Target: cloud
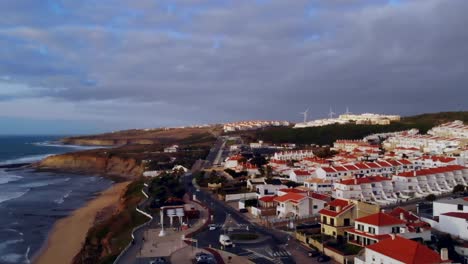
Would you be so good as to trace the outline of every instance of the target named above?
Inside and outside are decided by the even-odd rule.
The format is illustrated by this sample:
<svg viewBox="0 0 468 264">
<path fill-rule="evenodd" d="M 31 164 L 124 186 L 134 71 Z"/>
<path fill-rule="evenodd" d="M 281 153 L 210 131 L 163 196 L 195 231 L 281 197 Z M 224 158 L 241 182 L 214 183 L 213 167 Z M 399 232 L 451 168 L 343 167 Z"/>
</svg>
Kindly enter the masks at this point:
<svg viewBox="0 0 468 264">
<path fill-rule="evenodd" d="M 113 126 L 197 123 L 259 118 L 299 120 L 298 111 L 310 107 L 314 117 L 325 116 L 331 105 L 337 113 L 349 106 L 354 113 L 367 111 L 408 114 L 423 112 L 466 109 L 468 74 L 468 33 L 465 29 L 468 18 L 462 11 L 468 9 L 468 2 L 463 0 L 414 0 L 398 1 L 376 0 L 300 0 L 288 1 L 274 0 L 254 2 L 246 0 L 226 1 L 203 0 L 153 1 L 30 1 L 22 0 L 10 5 L 0 4 L 0 41 L 5 49 L 0 50 L 0 76 L 9 76 L 20 86 L 8 94 L 8 99 L 22 107 L 37 102 L 44 115 L 61 118 L 58 112 L 68 112 L 67 118 L 94 121 L 94 116 L 112 121 Z M 53 106 L 65 111 L 48 111 L 47 99 L 62 102 Z M 70 110 L 83 104 L 89 114 L 83 115 Z M 157 115 L 149 110 L 154 104 Z"/>
</svg>

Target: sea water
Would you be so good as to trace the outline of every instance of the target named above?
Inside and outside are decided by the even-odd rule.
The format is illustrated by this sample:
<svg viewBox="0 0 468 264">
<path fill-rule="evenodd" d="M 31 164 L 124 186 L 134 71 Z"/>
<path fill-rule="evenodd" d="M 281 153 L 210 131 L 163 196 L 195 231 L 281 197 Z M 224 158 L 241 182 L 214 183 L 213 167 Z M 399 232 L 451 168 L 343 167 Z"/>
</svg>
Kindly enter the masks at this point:
<svg viewBox="0 0 468 264">
<path fill-rule="evenodd" d="M 64 173 L 36 172 L 32 169 L 10 169 L 0 168 L 0 263 L 29 263 L 31 258 L 41 247 L 45 241 L 49 232 L 56 221 L 68 215 L 94 197 L 100 192 L 112 186 L 112 181 L 93 175 L 77 175 Z M 50 155 L 90 148 L 77 146 L 65 146 L 55 142 L 60 137 L 46 136 L 0 136 L 0 165 L 7 165 L 34 162 Z"/>
</svg>

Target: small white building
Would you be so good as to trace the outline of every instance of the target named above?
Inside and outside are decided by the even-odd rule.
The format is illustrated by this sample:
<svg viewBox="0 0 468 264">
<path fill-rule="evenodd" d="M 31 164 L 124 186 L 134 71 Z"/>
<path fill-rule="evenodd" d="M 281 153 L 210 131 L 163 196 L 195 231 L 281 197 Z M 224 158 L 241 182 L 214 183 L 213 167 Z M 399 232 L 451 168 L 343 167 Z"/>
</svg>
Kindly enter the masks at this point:
<svg viewBox="0 0 468 264">
<path fill-rule="evenodd" d="M 167 153 L 174 153 L 178 151 L 179 147 L 178 145 L 174 145 L 164 148 L 164 152 Z"/>
<path fill-rule="evenodd" d="M 442 232 L 447 233 L 455 237 L 460 238 L 464 240 L 468 240 L 468 212 L 450 212 L 439 215 L 439 222 L 432 227 Z"/>
<path fill-rule="evenodd" d="M 313 173 L 314 172 L 311 172 L 303 170 L 292 170 L 289 175 L 289 180 L 299 183 L 304 183 L 304 181 L 312 177 Z"/>
<path fill-rule="evenodd" d="M 304 187 L 313 192 L 323 194 L 331 194 L 333 185 L 331 181 L 329 180 L 322 179 L 316 178 L 309 178 L 304 181 Z"/>
<path fill-rule="evenodd" d="M 468 213 L 468 198 L 466 197 L 464 198 L 452 199 L 448 199 L 438 200 L 433 202 L 433 216 L 436 217 L 446 213 L 453 212 L 457 212 Z"/>
</svg>

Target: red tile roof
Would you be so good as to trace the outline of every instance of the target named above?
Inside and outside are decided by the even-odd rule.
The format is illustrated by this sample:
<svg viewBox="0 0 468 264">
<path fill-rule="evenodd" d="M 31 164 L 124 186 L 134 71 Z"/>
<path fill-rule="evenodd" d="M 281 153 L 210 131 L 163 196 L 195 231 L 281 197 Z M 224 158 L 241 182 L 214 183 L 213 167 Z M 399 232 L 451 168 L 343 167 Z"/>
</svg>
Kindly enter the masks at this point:
<svg viewBox="0 0 468 264">
<path fill-rule="evenodd" d="M 297 193 L 287 193 L 287 194 L 275 198 L 274 201 L 280 202 L 284 202 L 291 201 L 295 203 L 297 203 L 306 198 L 306 196 L 305 194 Z"/>
<path fill-rule="evenodd" d="M 447 261 L 442 261 L 440 255 L 436 252 L 425 246 L 415 241 L 404 238 L 395 235 L 395 238 L 391 238 L 383 240 L 377 243 L 367 246 L 367 249 L 369 249 L 401 262 L 409 264 L 417 264 L 440 263 L 447 263 Z"/>
<path fill-rule="evenodd" d="M 294 173 L 298 176 L 309 176 L 312 174 L 308 172 L 309 171 L 299 170 L 294 170 Z"/>
<path fill-rule="evenodd" d="M 376 182 L 387 181 L 391 181 L 391 179 L 385 177 L 379 176 L 369 176 L 367 177 L 357 178 L 342 180 L 336 183 L 340 184 L 349 185 L 354 185 L 367 184 Z"/>
<path fill-rule="evenodd" d="M 279 191 L 289 193 L 304 193 L 307 191 L 303 190 L 302 190 L 294 188 L 282 188 L 284 189 L 279 189 Z"/>
<path fill-rule="evenodd" d="M 309 197 L 313 197 L 312 198 L 324 201 L 328 201 L 331 197 L 327 195 L 320 194 L 312 192 L 309 192 Z"/>
<path fill-rule="evenodd" d="M 406 222 L 390 215 L 380 212 L 375 214 L 374 214 L 356 219 L 355 218 L 355 222 L 359 222 L 375 226 L 382 226 L 401 225 L 406 223 Z"/>
<path fill-rule="evenodd" d="M 259 199 L 260 201 L 265 202 L 273 202 L 274 200 L 277 196 L 275 195 L 271 196 L 264 196 Z"/>
<path fill-rule="evenodd" d="M 442 215 L 447 216 L 468 220 L 468 213 L 454 212 L 450 212 L 446 213 L 442 214 Z"/>
<path fill-rule="evenodd" d="M 405 219 L 405 220 L 410 221 L 415 221 L 419 219 L 418 217 L 406 210 L 400 207 L 396 207 L 398 208 L 395 208 L 387 214 L 394 216 L 392 217 L 400 218 L 400 216 L 402 213 Z"/>
<path fill-rule="evenodd" d="M 354 207 L 354 204 L 345 200 L 337 199 L 335 199 L 327 205 L 327 208 L 322 209 L 317 213 L 333 217 L 335 217 L 344 212 Z M 338 212 L 337 207 L 341 207 L 341 210 L 339 211 Z M 335 208 L 333 211 L 331 208 L 331 207 Z"/>
<path fill-rule="evenodd" d="M 466 167 L 458 165 L 448 165 L 450 166 L 445 166 L 441 167 L 424 169 L 412 171 L 402 172 L 396 174 L 396 176 L 407 177 L 423 176 L 428 175 L 439 173 L 450 172 L 467 169 Z"/>
</svg>

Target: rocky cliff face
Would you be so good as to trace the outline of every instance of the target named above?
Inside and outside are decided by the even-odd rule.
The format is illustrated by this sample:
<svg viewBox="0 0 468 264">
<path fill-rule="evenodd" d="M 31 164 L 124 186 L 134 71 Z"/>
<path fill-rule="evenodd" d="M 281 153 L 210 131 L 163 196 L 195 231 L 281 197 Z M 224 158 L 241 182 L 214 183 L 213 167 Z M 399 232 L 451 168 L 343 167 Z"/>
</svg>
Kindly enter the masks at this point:
<svg viewBox="0 0 468 264">
<path fill-rule="evenodd" d="M 158 143 L 158 141 L 157 140 L 147 139 L 119 139 L 91 138 L 65 138 L 61 140 L 62 143 L 70 145 L 93 146 L 115 146 L 131 144 L 139 144 L 146 145 Z"/>
<path fill-rule="evenodd" d="M 132 158 L 124 158 L 113 156 L 100 155 L 89 153 L 81 153 L 70 153 L 59 155 L 51 156 L 38 163 L 36 167 L 40 169 L 48 169 L 73 172 L 86 173 L 95 173 L 121 177 L 127 179 L 135 179 L 142 175 L 144 168 L 138 161 Z"/>
</svg>

